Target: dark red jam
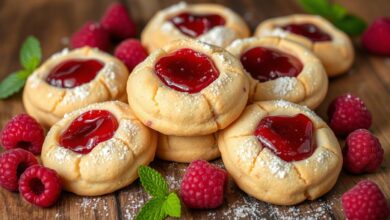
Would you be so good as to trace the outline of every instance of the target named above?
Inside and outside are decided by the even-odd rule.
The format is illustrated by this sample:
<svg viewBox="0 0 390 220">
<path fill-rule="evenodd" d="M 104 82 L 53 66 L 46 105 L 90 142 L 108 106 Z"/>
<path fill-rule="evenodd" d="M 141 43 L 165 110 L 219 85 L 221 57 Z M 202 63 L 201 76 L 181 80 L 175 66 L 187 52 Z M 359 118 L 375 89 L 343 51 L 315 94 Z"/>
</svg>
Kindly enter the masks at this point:
<svg viewBox="0 0 390 220">
<path fill-rule="evenodd" d="M 164 57 L 160 58 L 157 62 L 155 66 L 155 71 L 157 75 L 163 83 L 169 87 L 178 91 L 192 93 L 197 93 L 217 79 L 219 75 L 219 71 L 218 70 L 211 59 L 206 55 L 188 48 L 184 48 L 176 51 Z"/>
<path fill-rule="evenodd" d="M 329 41 L 332 39 L 330 35 L 325 32 L 315 25 L 313 24 L 308 23 L 305 23 L 301 24 L 291 24 L 283 26 L 282 29 L 295 34 L 303 36 L 310 39 L 310 40 L 314 42 Z"/>
<path fill-rule="evenodd" d="M 269 116 L 262 119 L 259 124 L 255 132 L 255 134 L 264 147 L 266 147 L 283 160 L 288 162 L 293 161 L 297 161 L 305 159 L 312 155 L 316 147 L 314 140 L 314 127 L 312 121 L 306 116 L 302 114 L 298 114 L 292 117 L 288 116 Z"/>
<path fill-rule="evenodd" d="M 74 59 L 70 60 L 67 60 L 59 64 L 53 68 L 47 77 L 46 80 L 49 84 L 56 87 L 65 88 L 73 88 L 89 82 L 93 80 L 97 74 L 102 68 L 104 65 L 103 63 L 97 60 L 93 59 Z"/>
<path fill-rule="evenodd" d="M 303 66 L 299 59 L 291 55 L 275 49 L 266 48 L 262 47 L 255 47 L 248 50 L 241 56 L 241 62 L 246 71 L 250 73 L 253 78 L 261 82 L 272 80 L 281 77 L 297 77 L 302 70 Z"/>
<path fill-rule="evenodd" d="M 75 119 L 65 131 L 61 134 L 59 142 L 61 146 L 69 149 L 77 153 L 86 154 L 90 152 L 94 147 L 100 143 L 105 141 L 111 139 L 115 133 L 118 127 L 118 123 L 114 115 L 112 115 L 109 111 L 103 110 L 91 110 L 82 114 Z"/>
<path fill-rule="evenodd" d="M 182 33 L 190 37 L 196 38 L 197 37 L 207 32 L 214 27 L 219 26 L 223 26 L 225 23 L 225 19 L 219 15 L 215 14 L 211 14 L 197 15 L 186 12 L 183 12 L 170 19 L 170 22 L 174 24 Z"/>
</svg>

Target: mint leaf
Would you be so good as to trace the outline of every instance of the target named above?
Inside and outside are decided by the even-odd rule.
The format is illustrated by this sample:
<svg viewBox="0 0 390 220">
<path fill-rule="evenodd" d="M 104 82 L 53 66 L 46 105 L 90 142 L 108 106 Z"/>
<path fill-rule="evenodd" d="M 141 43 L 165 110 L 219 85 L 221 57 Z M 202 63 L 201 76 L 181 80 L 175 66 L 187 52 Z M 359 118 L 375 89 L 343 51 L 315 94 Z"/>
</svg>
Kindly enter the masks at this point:
<svg viewBox="0 0 390 220">
<path fill-rule="evenodd" d="M 356 16 L 349 14 L 348 13 L 347 9 L 342 6 L 338 4 L 332 4 L 327 0 L 299 0 L 299 3 L 306 12 L 319 15 L 327 19 L 333 23 L 337 27 L 346 33 L 351 36 L 355 36 L 362 33 L 366 27 L 366 23 L 360 18 Z"/>
<path fill-rule="evenodd" d="M 31 71 L 38 67 L 39 63 L 41 62 L 42 56 L 40 44 L 38 40 L 34 37 L 33 36 L 29 36 L 24 42 L 21 48 L 20 53 L 20 62 L 24 69 Z"/>
<path fill-rule="evenodd" d="M 22 70 L 11 74 L 4 79 L 0 84 L 0 99 L 5 99 L 19 91 L 24 85 L 28 76 L 29 76 L 29 72 L 24 70 Z"/>
<path fill-rule="evenodd" d="M 139 213 L 137 214 L 136 219 L 137 220 L 161 220 L 165 218 L 166 216 L 166 214 L 162 208 L 165 201 L 165 198 L 153 198 L 144 205 Z"/>
<path fill-rule="evenodd" d="M 155 170 L 149 167 L 145 166 L 140 166 L 138 170 L 138 175 L 139 173 L 141 183 L 142 185 L 148 193 L 154 197 L 165 197 L 168 193 L 168 186 L 164 178 Z"/>
<path fill-rule="evenodd" d="M 302 6 L 305 11 L 309 13 L 322 15 L 326 14 L 330 7 L 330 5 L 327 0 L 299 0 L 299 4 Z"/>
<path fill-rule="evenodd" d="M 353 15 L 347 15 L 341 20 L 335 20 L 334 22 L 335 26 L 342 30 L 346 33 L 351 36 L 355 36 L 359 35 L 366 29 L 367 25 L 364 20 L 363 20 L 360 18 Z"/>
<path fill-rule="evenodd" d="M 181 205 L 180 200 L 177 195 L 176 193 L 172 192 L 167 197 L 164 203 L 162 208 L 166 214 L 172 217 L 177 217 L 177 218 L 181 216 Z"/>
</svg>

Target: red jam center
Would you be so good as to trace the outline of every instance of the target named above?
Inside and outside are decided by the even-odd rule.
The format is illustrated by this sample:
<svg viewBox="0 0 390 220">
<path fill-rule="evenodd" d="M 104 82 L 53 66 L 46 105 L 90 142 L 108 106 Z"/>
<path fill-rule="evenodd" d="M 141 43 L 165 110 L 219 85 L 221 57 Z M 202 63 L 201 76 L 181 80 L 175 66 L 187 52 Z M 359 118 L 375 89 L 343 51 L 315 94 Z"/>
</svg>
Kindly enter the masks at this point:
<svg viewBox="0 0 390 220">
<path fill-rule="evenodd" d="M 210 84 L 219 77 L 219 72 L 215 66 L 212 60 L 206 55 L 188 48 L 184 48 L 176 51 L 164 57 L 160 58 L 157 62 L 155 66 L 155 71 L 157 75 L 163 83 L 169 87 L 178 91 L 192 93 L 197 93 Z"/>
<path fill-rule="evenodd" d="M 63 62 L 59 64 L 54 68 L 51 71 L 47 77 L 46 80 L 49 84 L 56 87 L 65 88 L 73 88 L 89 82 L 94 79 L 98 72 L 102 69 L 103 65 L 100 61 L 93 59 L 89 59 L 85 60 L 81 59 L 74 59 L 68 60 Z"/>
<path fill-rule="evenodd" d="M 313 138 L 313 130 L 314 130 L 312 121 L 306 116 L 302 114 L 298 114 L 292 117 L 286 116 L 269 116 L 262 119 L 259 124 L 255 132 L 255 134 L 264 147 L 269 148 L 272 152 L 283 160 L 288 162 L 293 161 L 297 161 L 305 159 L 312 155 L 316 147 Z"/>
<path fill-rule="evenodd" d="M 275 79 L 281 77 L 297 77 L 302 70 L 303 66 L 301 62 L 295 57 L 286 53 L 282 52 L 278 50 L 261 47 L 256 47 L 246 51 L 241 57 L 241 62 L 246 71 L 250 73 L 253 78 L 263 82 Z"/>
<path fill-rule="evenodd" d="M 59 141 L 60 145 L 73 151 L 77 153 L 84 154 L 88 153 L 98 144 L 112 138 L 118 127 L 118 123 L 114 115 L 109 112 L 105 110 L 92 110 L 82 114 L 75 119 L 61 136 Z"/>
<path fill-rule="evenodd" d="M 179 14 L 174 17 L 170 19 L 170 22 L 174 24 L 182 33 L 188 36 L 195 38 L 207 32 L 211 29 L 216 26 L 221 26 L 225 24 L 225 19 L 219 15 L 214 14 L 198 15 L 192 14 L 185 12 L 180 14 Z"/>
<path fill-rule="evenodd" d="M 282 29 L 295 34 L 303 36 L 310 39 L 311 41 L 316 42 L 325 41 L 329 41 L 332 39 L 330 35 L 321 30 L 320 28 L 313 24 L 308 23 L 304 23 L 302 24 L 290 24 L 282 27 Z"/>
</svg>

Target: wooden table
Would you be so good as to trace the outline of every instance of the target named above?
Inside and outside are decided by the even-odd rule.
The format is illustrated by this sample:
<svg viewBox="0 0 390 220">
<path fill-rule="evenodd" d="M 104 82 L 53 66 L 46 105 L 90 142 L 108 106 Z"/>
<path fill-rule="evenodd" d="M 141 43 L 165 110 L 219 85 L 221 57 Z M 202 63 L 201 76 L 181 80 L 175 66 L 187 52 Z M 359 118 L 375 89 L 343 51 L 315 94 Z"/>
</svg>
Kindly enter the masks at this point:
<svg viewBox="0 0 390 220">
<path fill-rule="evenodd" d="M 369 178 L 379 184 L 386 196 L 390 201 L 390 58 L 369 55 L 363 51 L 356 40 L 356 60 L 351 70 L 346 75 L 331 79 L 328 95 L 316 112 L 326 120 L 326 109 L 330 101 L 339 94 L 346 92 L 351 92 L 361 97 L 373 114 L 373 124 L 371 129 L 379 138 L 385 151 L 385 159 L 379 171 L 374 174 L 354 176 L 343 172 L 340 177 L 336 186 L 332 191 L 318 200 L 288 207 L 271 205 L 257 200 L 248 196 L 237 188 L 233 182 L 229 184 L 224 205 L 219 209 L 207 211 L 194 211 L 183 208 L 182 219 L 286 219 L 307 218 L 311 217 L 317 219 L 343 219 L 343 213 L 340 203 L 340 195 L 360 180 Z M 89 20 L 98 20 L 112 0 L 95 1 L 91 0 L 76 1 L 64 0 L 0 0 L 0 79 L 19 68 L 18 57 L 18 51 L 21 44 L 28 35 L 35 35 L 41 41 L 45 58 L 67 46 L 68 37 L 85 22 Z M 12 193 L 0 188 L 0 219 L 132 219 L 149 196 L 140 187 L 139 180 L 123 189 L 105 196 L 92 198 L 82 197 L 69 193 L 64 192 L 58 202 L 54 207 L 46 209 L 37 208 L 23 201 L 18 193 Z M 244 17 L 253 30 L 259 22 L 267 18 L 302 12 L 301 8 L 293 1 L 280 0 L 276 1 L 258 0 L 215 0 L 214 2 L 226 5 Z M 129 8 L 140 30 L 151 17 L 159 10 L 177 2 L 173 0 L 121 0 Z M 339 2 L 369 22 L 379 16 L 390 16 L 390 2 L 385 0 L 366 1 L 362 0 L 356 1 L 340 0 Z M 169 182 L 172 189 L 178 189 L 182 175 L 187 165 L 160 161 L 156 161 L 151 164 L 162 173 Z M 20 93 L 5 101 L 0 101 L 0 122 L 1 128 L 13 115 L 24 112 Z M 217 159 L 216 163 L 222 166 L 222 161 Z"/>
</svg>

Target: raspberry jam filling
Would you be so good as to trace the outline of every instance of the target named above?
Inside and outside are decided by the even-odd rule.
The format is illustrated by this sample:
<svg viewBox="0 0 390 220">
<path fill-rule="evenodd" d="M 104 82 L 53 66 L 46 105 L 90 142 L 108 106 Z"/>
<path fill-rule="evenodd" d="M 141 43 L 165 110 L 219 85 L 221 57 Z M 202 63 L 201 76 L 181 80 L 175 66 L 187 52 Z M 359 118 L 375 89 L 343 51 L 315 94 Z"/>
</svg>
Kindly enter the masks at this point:
<svg viewBox="0 0 390 220">
<path fill-rule="evenodd" d="M 241 56 L 241 62 L 246 71 L 250 73 L 253 78 L 261 82 L 265 82 L 271 80 L 281 77 L 295 77 L 299 75 L 303 68 L 303 66 L 299 59 L 291 55 L 278 50 L 268 48 L 260 47 L 255 47 L 248 50 Z"/>
<path fill-rule="evenodd" d="M 97 74 L 102 68 L 104 65 L 103 63 L 97 60 L 93 59 L 86 59 L 88 60 L 80 59 L 70 59 L 72 60 L 67 60 L 59 64 L 53 68 L 47 77 L 46 80 L 49 84 L 56 87 L 65 88 L 73 88 L 89 82 L 93 80 Z"/>
<path fill-rule="evenodd" d="M 84 154 L 88 153 L 98 144 L 107 140 L 111 139 L 118 127 L 118 123 L 114 115 L 112 115 L 109 111 L 103 110 L 91 110 L 82 114 L 75 119 L 70 125 L 61 135 L 59 141 L 60 145 L 73 151 L 77 153 Z"/>
<path fill-rule="evenodd" d="M 219 15 L 215 14 L 196 15 L 186 12 L 179 14 L 169 20 L 172 23 L 184 34 L 190 37 L 196 38 L 197 37 L 207 32 L 214 27 L 219 26 L 223 26 L 225 23 L 225 19 Z"/>
<path fill-rule="evenodd" d="M 301 24 L 291 24 L 283 26 L 282 29 L 295 34 L 303 36 L 310 39 L 310 40 L 314 42 L 329 41 L 332 39 L 330 35 L 325 32 L 315 25 L 313 24 L 308 23 L 305 23 Z"/>
<path fill-rule="evenodd" d="M 298 114 L 292 117 L 288 116 L 269 116 L 262 119 L 257 127 L 255 131 L 255 135 L 262 144 L 263 146 L 268 148 L 276 155 L 283 160 L 288 162 L 293 161 L 297 161 L 305 159 L 312 155 L 316 147 L 313 137 L 314 128 L 311 120 L 306 116 L 302 114 Z"/>
<path fill-rule="evenodd" d="M 178 91 L 192 93 L 197 93 L 217 79 L 219 75 L 219 71 L 215 66 L 212 60 L 206 55 L 188 48 L 184 48 L 176 51 L 164 57 L 160 58 L 157 62 L 155 66 L 155 71 L 157 75 L 163 83 L 169 87 Z"/>
</svg>

